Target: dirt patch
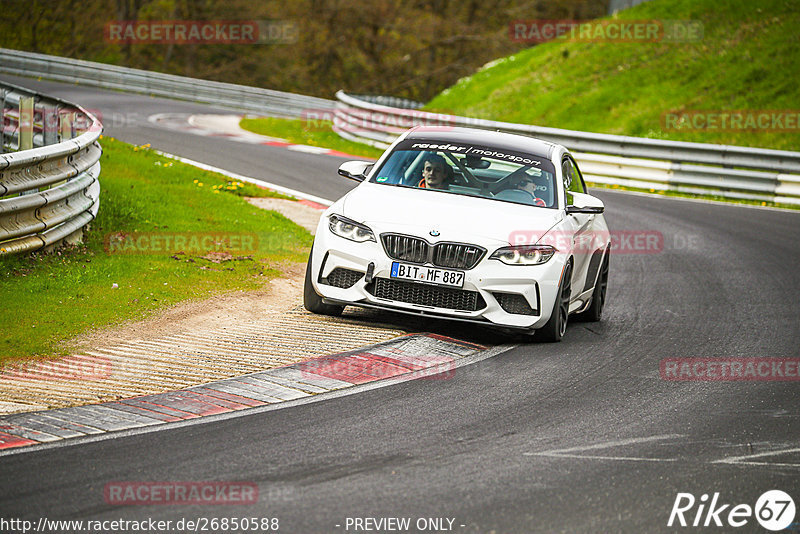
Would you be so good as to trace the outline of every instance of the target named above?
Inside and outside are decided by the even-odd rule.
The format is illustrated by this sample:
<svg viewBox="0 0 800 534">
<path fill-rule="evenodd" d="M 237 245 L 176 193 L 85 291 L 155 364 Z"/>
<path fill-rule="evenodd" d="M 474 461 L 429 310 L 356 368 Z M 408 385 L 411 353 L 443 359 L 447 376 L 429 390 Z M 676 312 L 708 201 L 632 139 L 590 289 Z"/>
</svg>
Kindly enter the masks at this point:
<svg viewBox="0 0 800 534">
<path fill-rule="evenodd" d="M 248 197 L 247 201 L 260 208 L 275 211 L 286 217 L 307 230 L 314 236 L 322 211 L 318 209 L 299 202 L 284 199 L 268 198 Z"/>
<path fill-rule="evenodd" d="M 305 270 L 305 263 L 285 263 L 275 266 L 284 273 L 280 278 L 273 279 L 265 283 L 263 289 L 248 291 L 237 291 L 223 294 L 199 301 L 185 301 L 174 305 L 145 320 L 128 322 L 88 333 L 74 339 L 75 351 L 84 351 L 105 345 L 188 332 L 211 332 L 221 329 L 225 329 L 227 325 L 257 320 L 267 314 L 272 314 L 291 310 L 302 304 L 302 293 Z"/>
</svg>

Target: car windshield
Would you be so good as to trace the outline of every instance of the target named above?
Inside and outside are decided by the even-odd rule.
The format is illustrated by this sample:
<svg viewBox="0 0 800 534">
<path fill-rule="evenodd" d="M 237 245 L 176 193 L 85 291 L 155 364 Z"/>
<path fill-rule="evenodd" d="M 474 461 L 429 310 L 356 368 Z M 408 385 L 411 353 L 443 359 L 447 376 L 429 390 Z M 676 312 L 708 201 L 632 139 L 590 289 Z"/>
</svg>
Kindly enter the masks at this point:
<svg viewBox="0 0 800 534">
<path fill-rule="evenodd" d="M 408 187 L 460 195 L 481 197 L 494 200 L 547 208 L 556 208 L 554 167 L 548 159 L 528 154 L 497 148 L 461 143 L 409 140 L 405 140 L 396 146 L 390 155 L 372 175 L 370 182 L 384 185 Z"/>
</svg>

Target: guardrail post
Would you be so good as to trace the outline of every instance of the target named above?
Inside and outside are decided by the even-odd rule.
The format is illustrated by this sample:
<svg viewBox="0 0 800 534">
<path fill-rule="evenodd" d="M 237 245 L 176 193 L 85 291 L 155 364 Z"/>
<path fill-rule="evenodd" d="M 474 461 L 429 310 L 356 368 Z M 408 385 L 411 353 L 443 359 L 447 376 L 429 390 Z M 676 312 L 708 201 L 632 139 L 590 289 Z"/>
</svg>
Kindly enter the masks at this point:
<svg viewBox="0 0 800 534">
<path fill-rule="evenodd" d="M 33 148 L 33 134 L 34 112 L 34 97 L 20 97 L 19 102 L 19 129 L 18 127 L 19 137 L 18 150 L 28 150 Z"/>
<path fill-rule="evenodd" d="M 5 89 L 0 89 L 0 154 L 4 153 L 5 145 L 5 123 L 6 105 L 5 101 L 6 97 L 6 93 Z"/>
<path fill-rule="evenodd" d="M 60 120 L 60 136 L 62 142 L 73 138 L 73 119 L 74 113 L 66 112 L 59 114 Z"/>
<path fill-rule="evenodd" d="M 74 138 L 74 122 L 75 112 L 65 112 L 63 113 L 57 114 L 56 119 L 59 123 L 60 131 L 60 137 L 62 142 Z M 54 186 L 54 187 L 65 183 L 70 180 L 63 180 Z"/>
<path fill-rule="evenodd" d="M 19 97 L 18 134 L 18 150 L 22 151 L 32 149 L 33 147 L 34 108 L 34 97 Z M 34 194 L 38 193 L 38 188 L 26 191 L 22 191 L 18 194 L 21 196 Z"/>
<path fill-rule="evenodd" d="M 45 146 L 58 143 L 58 107 L 43 107 L 43 143 Z"/>
</svg>

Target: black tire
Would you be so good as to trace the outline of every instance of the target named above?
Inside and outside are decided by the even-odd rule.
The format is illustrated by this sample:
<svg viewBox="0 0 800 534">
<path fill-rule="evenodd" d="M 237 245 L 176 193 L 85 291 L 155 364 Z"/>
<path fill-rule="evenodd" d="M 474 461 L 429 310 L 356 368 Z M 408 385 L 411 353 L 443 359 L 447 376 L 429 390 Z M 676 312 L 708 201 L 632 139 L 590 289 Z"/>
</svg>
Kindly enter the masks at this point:
<svg viewBox="0 0 800 534">
<path fill-rule="evenodd" d="M 560 342 L 566 331 L 569 313 L 569 302 L 571 294 L 571 284 L 572 264 L 570 261 L 565 267 L 559 289 L 550 318 L 546 324 L 541 328 L 536 330 L 535 337 L 536 341 L 553 342 Z"/>
<path fill-rule="evenodd" d="M 602 319 L 602 314 L 606 298 L 609 270 L 609 259 L 610 251 L 607 251 L 601 267 L 597 282 L 593 291 L 591 304 L 587 309 L 576 316 L 580 320 L 586 322 L 598 322 Z"/>
<path fill-rule="evenodd" d="M 312 274 L 311 259 L 313 252 L 312 248 L 307 264 L 304 286 L 304 307 L 312 313 L 333 316 L 340 316 L 344 309 L 344 306 L 332 305 L 326 304 L 322 302 L 322 298 L 315 291 L 312 284 Z"/>
</svg>

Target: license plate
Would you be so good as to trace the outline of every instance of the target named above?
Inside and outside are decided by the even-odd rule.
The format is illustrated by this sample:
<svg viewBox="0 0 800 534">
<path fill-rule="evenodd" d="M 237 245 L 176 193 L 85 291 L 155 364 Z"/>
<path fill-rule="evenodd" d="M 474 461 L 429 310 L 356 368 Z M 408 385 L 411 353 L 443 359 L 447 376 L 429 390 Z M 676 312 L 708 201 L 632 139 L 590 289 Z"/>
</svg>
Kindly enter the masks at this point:
<svg viewBox="0 0 800 534">
<path fill-rule="evenodd" d="M 402 279 L 432 284 L 453 287 L 463 287 L 464 280 L 465 276 L 464 272 L 417 265 L 411 265 L 393 261 L 390 277 L 397 279 Z"/>
</svg>

